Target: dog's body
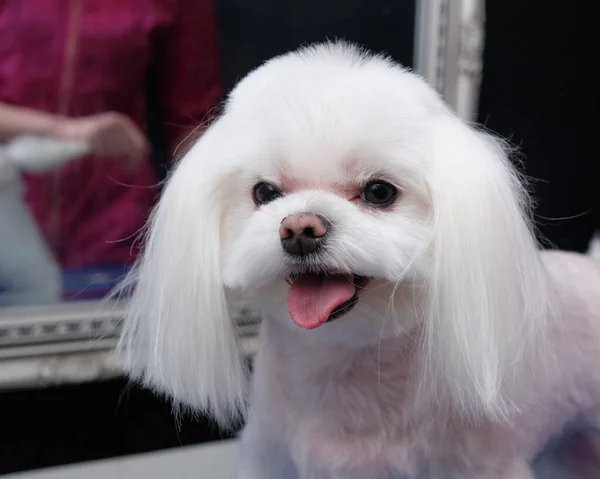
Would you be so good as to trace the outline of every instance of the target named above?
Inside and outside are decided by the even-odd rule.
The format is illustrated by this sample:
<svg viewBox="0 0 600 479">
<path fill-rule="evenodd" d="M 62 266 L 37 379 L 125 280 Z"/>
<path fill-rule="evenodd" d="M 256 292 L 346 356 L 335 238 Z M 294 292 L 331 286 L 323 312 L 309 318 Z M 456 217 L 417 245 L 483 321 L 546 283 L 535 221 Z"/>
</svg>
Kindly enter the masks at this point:
<svg viewBox="0 0 600 479">
<path fill-rule="evenodd" d="M 499 422 L 483 420 L 470 424 L 446 405 L 416 404 L 411 396 L 410 372 L 416 346 L 408 339 L 387 342 L 357 351 L 352 348 L 327 348 L 275 321 L 264 321 L 259 348 L 255 363 L 251 417 L 243 436 L 237 477 L 241 479 L 275 478 L 296 479 L 395 479 L 399 478 L 448 479 L 528 479 L 533 477 L 528 466 L 551 438 L 562 433 L 564 427 L 600 426 L 600 321 L 597 316 L 600 309 L 600 267 L 596 262 L 576 254 L 545 252 L 543 256 L 560 298 L 557 321 L 546 330 L 545 344 L 558 352 L 550 379 L 534 386 L 537 400 L 531 404 L 518 404 L 522 410 Z"/>
<path fill-rule="evenodd" d="M 245 291 L 263 317 L 259 352 L 256 358 L 248 422 L 242 440 L 237 479 L 531 479 L 530 462 L 548 440 L 567 426 L 599 425 L 600 406 L 600 266 L 584 256 L 540 252 L 531 229 L 527 197 L 500 141 L 461 122 L 422 80 L 386 60 L 335 43 L 276 58 L 245 78 L 232 93 L 224 113 L 189 151 L 171 178 L 153 218 L 144 256 L 130 280 L 137 282 L 121 342 L 127 369 L 134 378 L 173 397 L 175 402 L 209 413 L 224 424 L 247 406 L 245 371 L 239 357 L 228 301 L 232 291 Z"/>
</svg>

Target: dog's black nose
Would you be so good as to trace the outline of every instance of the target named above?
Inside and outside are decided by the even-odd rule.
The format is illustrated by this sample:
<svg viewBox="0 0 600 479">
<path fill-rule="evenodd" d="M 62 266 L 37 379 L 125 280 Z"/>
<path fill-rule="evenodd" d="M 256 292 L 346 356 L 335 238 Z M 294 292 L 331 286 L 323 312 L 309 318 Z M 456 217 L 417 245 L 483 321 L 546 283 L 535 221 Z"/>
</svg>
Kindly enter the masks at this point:
<svg viewBox="0 0 600 479">
<path fill-rule="evenodd" d="M 279 230 L 282 247 L 286 253 L 296 256 L 304 256 L 317 251 L 322 244 L 330 228 L 330 223 L 323 216 L 310 213 L 288 215 L 282 222 Z"/>
</svg>

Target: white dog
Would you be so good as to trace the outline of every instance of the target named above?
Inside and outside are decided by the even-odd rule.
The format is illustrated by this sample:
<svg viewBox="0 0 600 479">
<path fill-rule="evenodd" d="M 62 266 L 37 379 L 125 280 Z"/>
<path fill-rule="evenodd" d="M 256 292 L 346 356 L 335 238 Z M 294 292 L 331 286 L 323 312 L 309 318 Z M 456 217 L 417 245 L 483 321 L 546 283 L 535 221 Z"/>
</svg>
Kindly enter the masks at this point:
<svg viewBox="0 0 600 479">
<path fill-rule="evenodd" d="M 540 253 L 532 232 L 528 197 L 500 141 L 460 121 L 422 79 L 383 57 L 372 56 L 344 44 L 326 44 L 275 58 L 246 77 L 232 92 L 224 112 L 182 159 L 169 181 L 151 222 L 144 255 L 132 280 L 137 281 L 120 346 L 132 377 L 172 397 L 175 403 L 208 413 L 225 425 L 248 409 L 248 421 L 242 437 L 237 479 L 524 479 L 533 477 L 529 463 L 549 439 L 568 425 L 600 424 L 600 267 L 586 257 L 564 253 Z M 234 292 L 245 291 L 264 318 L 251 388 L 247 388 L 228 300 Z"/>
</svg>

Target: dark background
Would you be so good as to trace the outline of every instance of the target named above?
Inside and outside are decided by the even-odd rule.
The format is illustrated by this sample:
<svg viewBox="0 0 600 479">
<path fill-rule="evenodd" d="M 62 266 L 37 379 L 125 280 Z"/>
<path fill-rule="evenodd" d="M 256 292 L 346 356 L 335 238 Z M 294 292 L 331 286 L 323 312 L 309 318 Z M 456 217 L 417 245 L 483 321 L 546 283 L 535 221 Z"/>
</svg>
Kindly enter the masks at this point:
<svg viewBox="0 0 600 479">
<path fill-rule="evenodd" d="M 598 223 L 598 154 L 597 150 L 599 83 L 596 27 L 581 19 L 594 17 L 582 12 L 583 2 L 555 4 L 541 0 L 487 0 L 487 34 L 479 121 L 521 147 L 526 173 L 532 177 L 532 186 L 538 202 L 536 213 L 540 235 L 546 245 L 584 251 Z M 185 418 L 178 427 L 167 404 L 148 393 L 127 385 L 123 379 L 93 384 L 42 390 L 5 393 L 0 396 L 0 473 L 152 450 L 219 439 L 224 435 L 206 422 Z M 217 0 L 224 80 L 228 89 L 243 75 L 269 57 L 306 43 L 339 37 L 360 43 L 377 51 L 385 51 L 407 66 L 412 64 L 415 13 L 413 1 L 350 0 L 292 1 L 268 0 Z M 154 100 L 151 74 L 149 84 L 151 112 L 149 122 L 158 168 L 164 159 L 160 124 L 160 109 Z"/>
<path fill-rule="evenodd" d="M 600 199 L 599 182 L 598 123 L 600 83 L 598 46 L 600 34 L 592 19 L 591 3 L 580 0 L 569 2 L 548 2 L 541 0 L 488 0 L 486 9 L 487 25 L 487 44 L 484 55 L 484 74 L 480 100 L 479 120 L 492 130 L 509 139 L 521 148 L 526 173 L 530 178 L 537 205 L 535 213 L 540 238 L 545 246 L 584 252 L 594 231 L 600 226 L 600 216 L 597 206 Z"/>
</svg>

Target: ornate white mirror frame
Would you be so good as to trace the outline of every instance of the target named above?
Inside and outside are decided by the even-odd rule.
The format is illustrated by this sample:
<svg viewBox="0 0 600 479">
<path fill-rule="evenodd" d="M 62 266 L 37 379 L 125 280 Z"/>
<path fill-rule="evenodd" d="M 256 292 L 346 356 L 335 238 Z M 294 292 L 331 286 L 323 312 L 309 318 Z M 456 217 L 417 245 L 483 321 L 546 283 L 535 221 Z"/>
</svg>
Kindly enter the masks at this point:
<svg viewBox="0 0 600 479">
<path fill-rule="evenodd" d="M 120 366 L 111 353 L 116 343 L 120 328 L 120 320 L 124 305 L 119 302 L 94 302 L 68 303 L 47 307 L 0 309 L 0 390 L 24 387 L 39 387 L 96 380 L 119 376 L 121 372 Z M 481 74 L 484 31 L 484 0 L 417 0 L 415 68 L 438 90 L 461 117 L 469 121 L 475 119 Z M 241 345 L 245 354 L 252 355 L 256 349 L 256 337 L 260 319 L 240 304 L 237 315 L 241 333 Z"/>
<path fill-rule="evenodd" d="M 445 99 L 455 110 L 460 117 L 468 121 L 476 120 L 483 63 L 483 53 L 485 30 L 485 0 L 419 0 L 417 4 L 417 33 L 415 53 L 415 69 L 433 86 L 442 93 Z"/>
</svg>

